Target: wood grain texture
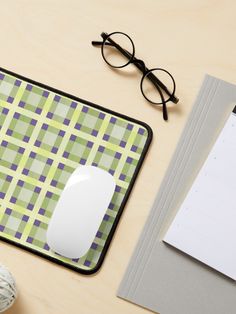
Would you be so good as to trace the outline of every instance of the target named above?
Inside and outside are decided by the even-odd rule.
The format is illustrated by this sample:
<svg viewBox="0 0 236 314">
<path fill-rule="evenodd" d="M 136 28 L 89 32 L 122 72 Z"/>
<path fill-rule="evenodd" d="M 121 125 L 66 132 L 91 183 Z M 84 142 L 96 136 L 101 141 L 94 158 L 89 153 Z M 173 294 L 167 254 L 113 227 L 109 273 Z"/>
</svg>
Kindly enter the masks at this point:
<svg viewBox="0 0 236 314">
<path fill-rule="evenodd" d="M 81 275 L 12 246 L 1 242 L 0 261 L 10 268 L 16 279 L 19 291 L 18 301 L 6 314 L 59 314 L 76 313 L 89 314 L 148 313 L 148 311 L 120 299 L 115 296 L 119 284 L 160 184 L 187 118 L 205 72 L 236 84 L 236 45 L 235 38 L 236 22 L 235 18 L 236 4 L 234 0 L 219 1 L 215 0 L 169 0 L 165 1 L 157 0 L 93 0 L 84 1 L 80 0 L 10 0 L 1 2 L 1 25 L 0 29 L 1 47 L 0 54 L 2 67 L 65 91 L 146 122 L 152 127 L 154 134 L 153 142 L 114 237 L 101 271 L 95 275 L 89 277 Z M 122 71 L 111 70 L 103 61 L 100 50 L 91 46 L 91 40 L 97 40 L 102 31 L 111 32 L 117 30 L 124 31 L 132 37 L 135 43 L 137 56 L 143 59 L 149 67 L 164 67 L 173 74 L 177 83 L 177 95 L 180 99 L 179 104 L 170 108 L 169 123 L 163 122 L 161 111 L 146 103 L 139 90 L 140 74 L 132 66 Z"/>
</svg>

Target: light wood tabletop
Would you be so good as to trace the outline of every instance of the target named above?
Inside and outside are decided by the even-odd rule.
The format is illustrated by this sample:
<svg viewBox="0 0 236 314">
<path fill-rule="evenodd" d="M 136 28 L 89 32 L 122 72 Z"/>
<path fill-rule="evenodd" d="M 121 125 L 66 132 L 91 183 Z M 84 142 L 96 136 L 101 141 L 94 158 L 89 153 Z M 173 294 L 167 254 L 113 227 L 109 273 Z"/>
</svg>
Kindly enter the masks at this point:
<svg viewBox="0 0 236 314">
<path fill-rule="evenodd" d="M 236 84 L 236 43 L 235 39 L 236 23 L 236 2 L 232 0 L 219 1 L 215 0 L 169 0 L 165 1 L 157 0 L 99 0 L 89 1 L 75 0 L 10 0 L 1 2 L 1 24 L 0 31 L 1 45 L 0 54 L 2 67 L 25 76 L 148 123 L 153 129 L 154 139 L 124 211 L 101 269 L 96 275 L 85 276 L 1 241 L 0 261 L 12 271 L 16 280 L 19 293 L 17 302 L 6 314 L 59 314 L 76 313 L 89 314 L 148 313 L 149 311 L 116 297 L 116 292 L 170 160 L 188 116 L 205 72 Z M 148 67 L 161 67 L 171 72 L 176 80 L 177 88 L 176 94 L 180 100 L 177 105 L 169 105 L 169 122 L 162 121 L 162 111 L 146 102 L 141 94 L 139 86 L 141 77 L 140 73 L 134 66 L 116 72 L 108 67 L 102 59 L 100 49 L 92 47 L 91 40 L 99 40 L 101 31 L 109 32 L 122 31 L 130 35 L 135 44 L 137 57 L 143 59 Z"/>
</svg>

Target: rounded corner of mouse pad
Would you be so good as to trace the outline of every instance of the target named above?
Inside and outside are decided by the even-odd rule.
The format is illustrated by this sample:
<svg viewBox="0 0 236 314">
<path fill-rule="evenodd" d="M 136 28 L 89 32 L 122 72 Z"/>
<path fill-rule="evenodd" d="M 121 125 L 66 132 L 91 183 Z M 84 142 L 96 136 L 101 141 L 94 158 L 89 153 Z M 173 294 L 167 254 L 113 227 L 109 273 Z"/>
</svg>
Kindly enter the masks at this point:
<svg viewBox="0 0 236 314">
<path fill-rule="evenodd" d="M 152 139 L 152 129 L 145 123 L 107 109 L 27 78 L 4 69 L 0 68 L 0 224 L 0 238 L 27 250 L 77 271 L 86 274 L 91 274 L 97 272 L 101 265 L 126 202 Z M 99 167 L 107 171 L 114 176 L 116 183 L 115 192 L 105 215 L 90 249 L 86 255 L 78 259 L 67 259 L 51 251 L 46 242 L 46 233 L 49 222 L 60 195 L 71 173 L 80 165 L 91 165 Z"/>
</svg>

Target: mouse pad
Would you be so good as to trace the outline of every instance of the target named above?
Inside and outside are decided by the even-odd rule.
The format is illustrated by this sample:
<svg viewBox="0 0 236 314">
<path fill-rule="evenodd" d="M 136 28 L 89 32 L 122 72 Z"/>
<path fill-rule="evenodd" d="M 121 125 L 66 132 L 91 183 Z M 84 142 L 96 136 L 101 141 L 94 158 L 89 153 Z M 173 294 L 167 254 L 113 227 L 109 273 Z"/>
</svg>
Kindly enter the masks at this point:
<svg viewBox="0 0 236 314">
<path fill-rule="evenodd" d="M 4 69 L 0 68 L 0 238 L 70 268 L 86 274 L 93 273 L 98 270 L 102 263 L 121 214 L 151 141 L 152 132 L 149 126 L 144 123 L 117 113 L 21 76 Z M 90 249 L 84 257 L 77 259 L 69 259 L 52 252 L 46 242 L 46 231 L 54 209 L 70 175 L 80 165 L 90 165 L 97 166 L 109 172 L 114 176 L 116 183 L 115 193 L 105 215 Z"/>
</svg>

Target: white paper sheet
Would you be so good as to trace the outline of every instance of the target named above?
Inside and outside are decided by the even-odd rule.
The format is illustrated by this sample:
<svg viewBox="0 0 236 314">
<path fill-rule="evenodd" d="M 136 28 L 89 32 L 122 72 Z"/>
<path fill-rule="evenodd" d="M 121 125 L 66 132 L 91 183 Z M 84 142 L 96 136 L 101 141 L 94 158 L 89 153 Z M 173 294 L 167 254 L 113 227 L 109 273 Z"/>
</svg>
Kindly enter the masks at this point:
<svg viewBox="0 0 236 314">
<path fill-rule="evenodd" d="M 182 251 L 203 262 L 211 267 L 236 280 L 236 115 L 232 113 L 226 123 L 215 144 L 192 186 L 163 240 Z"/>
</svg>

